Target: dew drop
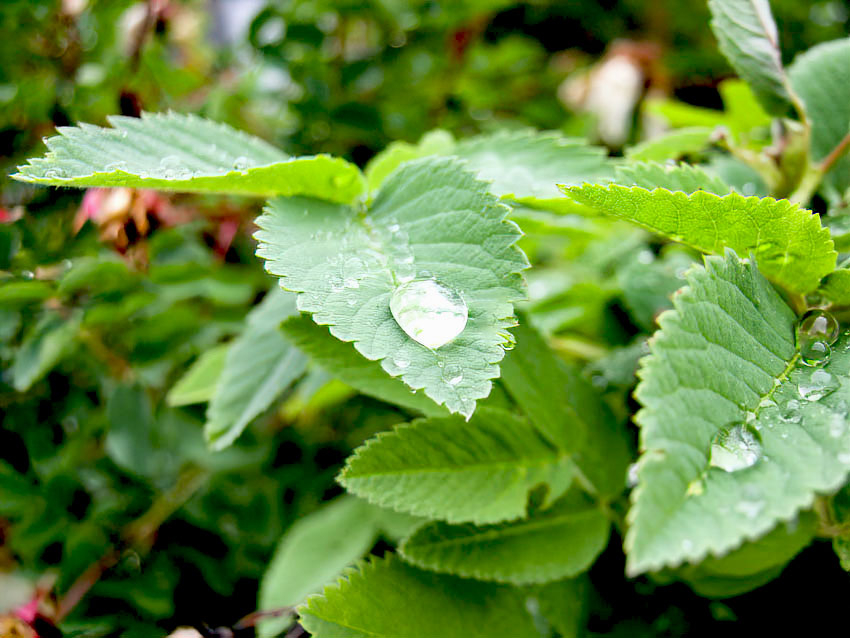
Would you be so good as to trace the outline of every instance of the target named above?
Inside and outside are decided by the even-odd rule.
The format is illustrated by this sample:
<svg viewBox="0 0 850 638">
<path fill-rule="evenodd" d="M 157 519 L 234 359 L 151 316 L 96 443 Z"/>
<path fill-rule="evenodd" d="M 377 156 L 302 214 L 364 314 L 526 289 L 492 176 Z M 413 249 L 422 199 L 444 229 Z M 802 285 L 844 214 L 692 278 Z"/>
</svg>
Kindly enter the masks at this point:
<svg viewBox="0 0 850 638">
<path fill-rule="evenodd" d="M 454 364 L 449 364 L 444 367 L 442 371 L 442 377 L 445 382 L 453 386 L 457 385 L 463 380 L 463 371 L 460 365 Z"/>
<path fill-rule="evenodd" d="M 717 467 L 728 472 L 732 472 L 748 468 L 756 464 L 762 455 L 762 447 L 759 434 L 752 426 L 741 423 L 734 423 L 723 428 L 717 433 L 712 442 L 710 452 L 710 466 Z"/>
<path fill-rule="evenodd" d="M 49 179 L 62 178 L 66 177 L 64 170 L 56 168 L 52 168 L 47 170 L 46 170 L 44 174 L 45 178 Z"/>
<path fill-rule="evenodd" d="M 826 341 L 830 345 L 834 344 L 838 337 L 840 332 L 839 324 L 832 314 L 822 309 L 815 309 L 809 311 L 803 315 L 798 325 L 798 338 L 802 339 L 807 337 Z"/>
<path fill-rule="evenodd" d="M 830 373 L 825 370 L 818 369 L 813 371 L 808 380 L 805 380 L 798 383 L 798 391 L 801 397 L 807 401 L 817 401 L 830 394 L 840 387 L 839 381 Z"/>
<path fill-rule="evenodd" d="M 233 160 L 232 166 L 234 170 L 243 171 L 248 169 L 250 163 L 247 157 L 240 156 Z"/>
<path fill-rule="evenodd" d="M 639 479 L 639 463 L 633 463 L 628 466 L 627 471 L 627 485 L 629 488 L 633 488 L 638 485 Z"/>
<path fill-rule="evenodd" d="M 395 320 L 406 334 L 419 343 L 431 349 L 437 349 L 455 339 L 465 328 L 468 316 L 468 309 L 460 293 L 432 279 L 417 279 L 402 284 L 395 289 L 390 300 L 390 310 Z"/>
<path fill-rule="evenodd" d="M 408 359 L 401 357 L 393 357 L 393 362 L 396 367 L 400 369 L 405 369 L 409 367 L 410 363 Z"/>
<path fill-rule="evenodd" d="M 806 365 L 812 367 L 822 366 L 829 362 L 832 352 L 831 347 L 827 341 L 818 339 L 801 339 L 800 348 L 801 361 Z"/>
</svg>

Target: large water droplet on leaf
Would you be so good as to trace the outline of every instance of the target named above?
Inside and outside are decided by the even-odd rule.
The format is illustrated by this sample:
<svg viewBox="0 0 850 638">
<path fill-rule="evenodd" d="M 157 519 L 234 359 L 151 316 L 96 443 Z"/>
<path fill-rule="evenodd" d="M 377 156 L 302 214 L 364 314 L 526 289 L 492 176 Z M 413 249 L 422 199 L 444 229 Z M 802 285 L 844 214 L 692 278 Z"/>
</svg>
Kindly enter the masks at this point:
<svg viewBox="0 0 850 638">
<path fill-rule="evenodd" d="M 732 472 L 748 468 L 756 464 L 762 455 L 762 447 L 759 434 L 752 426 L 741 423 L 736 423 L 725 427 L 719 431 L 712 442 L 710 453 L 710 465 L 724 470 L 728 472 Z"/>
<path fill-rule="evenodd" d="M 417 279 L 402 284 L 395 289 L 390 300 L 390 309 L 395 320 L 408 336 L 428 348 L 437 349 L 455 339 L 465 328 L 468 316 L 468 307 L 458 292 L 431 279 Z"/>
<path fill-rule="evenodd" d="M 806 337 L 825 340 L 831 345 L 835 343 L 839 335 L 840 330 L 838 322 L 830 313 L 820 309 L 817 309 L 806 312 L 801 319 L 798 326 L 798 333 L 801 338 Z"/>
<path fill-rule="evenodd" d="M 815 367 L 825 365 L 831 357 L 832 351 L 831 347 L 827 341 L 820 339 L 808 339 L 802 338 L 800 341 L 800 349 L 801 361 L 808 366 Z"/>
<path fill-rule="evenodd" d="M 450 385 L 454 386 L 460 383 L 463 377 L 463 371 L 460 365 L 454 364 L 449 364 L 443 368 L 442 375 L 443 380 Z"/>
<path fill-rule="evenodd" d="M 808 401 L 817 401 L 830 394 L 840 387 L 840 384 L 836 377 L 825 370 L 819 369 L 812 372 L 809 378 L 798 382 L 798 391 L 801 397 Z"/>
</svg>

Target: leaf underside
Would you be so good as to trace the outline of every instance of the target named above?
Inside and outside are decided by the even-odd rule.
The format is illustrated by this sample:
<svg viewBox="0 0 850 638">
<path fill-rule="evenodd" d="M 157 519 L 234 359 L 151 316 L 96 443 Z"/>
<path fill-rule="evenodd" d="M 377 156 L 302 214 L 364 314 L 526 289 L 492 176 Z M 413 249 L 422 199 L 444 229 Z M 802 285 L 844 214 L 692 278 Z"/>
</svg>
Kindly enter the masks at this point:
<svg viewBox="0 0 850 638">
<path fill-rule="evenodd" d="M 274 199 L 257 222 L 258 255 L 265 259 L 268 272 L 281 277 L 281 287 L 298 293 L 298 308 L 341 340 L 351 343 L 367 359 L 380 361 L 385 371 L 455 412 L 471 416 L 477 400 L 488 395 L 510 336 L 506 329 L 515 324 L 513 304 L 526 294 L 521 271 L 529 265 L 523 253 L 514 245 L 521 233 L 514 223 L 504 220 L 508 210 L 489 193 L 487 185 L 466 171 L 456 160 L 428 159 L 406 164 L 387 181 L 366 215 L 352 208 L 304 198 Z M 408 337 L 390 312 L 390 299 L 397 286 L 408 277 L 431 279 L 459 293 L 468 308 L 468 320 L 462 332 L 451 342 L 433 351 Z"/>
<path fill-rule="evenodd" d="M 809 368 L 801 363 L 795 347 L 796 316 L 753 264 L 728 251 L 725 257 L 706 257 L 705 267 L 689 271 L 687 287 L 674 297 L 674 308 L 659 317 L 660 330 L 652 340 L 650 356 L 643 359 L 636 396 L 643 407 L 635 417 L 642 431 L 638 486 L 633 492 L 626 546 L 630 574 L 702 560 L 707 554 L 722 555 L 748 539 L 755 539 L 810 505 L 816 494 L 837 489 L 850 471 L 850 429 L 847 422 L 847 403 L 850 399 L 850 338 L 843 334 L 829 363 L 824 368 Z M 748 422 L 759 432 L 764 453 L 753 466 L 731 472 L 709 465 L 712 439 L 720 429 L 737 422 Z M 812 386 L 824 379 L 837 389 L 818 400 L 805 400 Z"/>
<path fill-rule="evenodd" d="M 616 185 L 602 186 L 586 184 L 580 187 L 565 187 L 563 191 L 573 198 L 604 213 L 625 219 L 660 235 L 707 253 L 722 254 L 727 246 L 743 256 L 754 252 L 762 273 L 774 282 L 802 295 L 816 289 L 820 279 L 835 268 L 836 253 L 828 230 L 822 227 L 818 216 L 787 201 L 770 198 L 746 197 L 734 192 L 721 197 L 704 191 L 698 191 L 689 195 L 660 188 L 651 189 Z"/>
<path fill-rule="evenodd" d="M 647 189 L 662 188 L 672 191 L 680 191 L 690 194 L 699 190 L 703 190 L 719 196 L 727 195 L 732 190 L 721 178 L 709 174 L 700 167 L 686 164 L 671 166 L 657 162 L 650 162 L 631 163 L 617 167 L 615 183 L 625 186 L 637 186 Z"/>
<path fill-rule="evenodd" d="M 103 128 L 88 124 L 59 128 L 59 134 L 46 141 L 49 150 L 45 157 L 30 160 L 14 177 L 21 181 L 58 186 L 83 187 L 128 187 L 190 192 L 210 192 L 250 195 L 263 197 L 305 195 L 337 202 L 351 202 L 365 190 L 365 182 L 358 168 L 345 160 L 324 155 L 294 159 L 264 141 L 226 126 L 190 115 L 145 113 L 141 118 L 114 116 L 107 118 L 113 128 Z"/>
</svg>

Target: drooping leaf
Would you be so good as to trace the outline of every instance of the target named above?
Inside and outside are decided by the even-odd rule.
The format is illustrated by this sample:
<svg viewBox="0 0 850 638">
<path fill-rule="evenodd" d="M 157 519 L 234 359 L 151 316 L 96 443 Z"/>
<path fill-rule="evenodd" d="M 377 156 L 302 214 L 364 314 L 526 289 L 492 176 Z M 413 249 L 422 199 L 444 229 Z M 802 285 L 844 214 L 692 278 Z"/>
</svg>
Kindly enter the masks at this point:
<svg viewBox="0 0 850 638">
<path fill-rule="evenodd" d="M 258 602 L 259 608 L 267 610 L 300 604 L 309 595 L 317 592 L 337 578 L 345 568 L 361 558 L 375 542 L 377 531 L 372 514 L 374 507 L 356 498 L 343 496 L 313 513 L 298 520 L 283 536 L 261 581 Z M 267 619 L 259 624 L 258 633 L 260 637 L 270 638 L 279 634 L 292 622 L 289 617 Z"/>
<path fill-rule="evenodd" d="M 783 116 L 793 102 L 791 90 L 782 62 L 777 29 L 767 0 L 709 0 L 708 4 L 712 15 L 711 26 L 718 40 L 720 49 L 738 74 L 750 85 L 762 104 L 768 112 Z"/>
<path fill-rule="evenodd" d="M 792 85 L 805 105 L 811 124 L 811 149 L 814 160 L 823 160 L 850 131 L 850 37 L 817 45 L 796 58 L 789 72 Z M 850 187 L 850 155 L 846 155 L 833 165 L 826 181 L 839 191 L 839 195 Z"/>
<path fill-rule="evenodd" d="M 559 183 L 579 184 L 583 182 L 604 183 L 611 180 L 613 163 L 608 158 L 604 149 L 587 145 L 586 141 L 561 137 L 558 133 L 527 131 L 505 131 L 468 138 L 456 142 L 446 131 L 431 132 L 416 145 L 400 142 L 394 143 L 372 161 L 366 171 L 371 187 L 375 188 L 404 162 L 433 155 L 454 156 L 466 162 L 466 167 L 481 179 L 491 182 L 490 189 L 496 195 L 528 206 L 564 210 L 569 208 L 560 197 L 555 185 Z"/>
<path fill-rule="evenodd" d="M 221 124 L 208 121 L 192 115 L 145 113 L 142 118 L 115 116 L 108 118 L 113 128 L 103 128 L 87 124 L 59 129 L 60 135 L 47 139 L 48 153 L 42 158 L 33 159 L 13 176 L 21 181 L 58 186 L 89 187 L 112 187 L 123 186 L 175 191 L 231 193 L 264 197 L 306 195 L 336 202 L 351 202 L 364 191 L 365 181 L 357 167 L 339 158 L 322 155 L 312 157 L 292 158 L 263 141 Z"/>
<path fill-rule="evenodd" d="M 398 378 L 389 376 L 378 362 L 370 361 L 357 353 L 352 346 L 333 338 L 324 327 L 317 325 L 306 316 L 291 317 L 283 323 L 282 329 L 288 340 L 329 373 L 363 394 L 422 413 L 427 416 L 447 416 L 446 410 L 421 393 L 415 393 Z"/>
<path fill-rule="evenodd" d="M 787 201 L 770 198 L 744 197 L 734 192 L 722 197 L 700 190 L 689 195 L 659 188 L 652 191 L 639 187 L 585 185 L 580 187 L 567 187 L 563 190 L 571 197 L 604 213 L 625 219 L 656 233 L 707 253 L 720 254 L 727 246 L 742 255 L 755 253 L 760 270 L 771 280 L 797 293 L 806 293 L 815 289 L 820 279 L 834 269 L 836 256 L 828 230 L 822 228 L 818 216 Z"/>
<path fill-rule="evenodd" d="M 622 165 L 616 168 L 615 183 L 626 186 L 637 186 L 650 190 L 657 188 L 662 188 L 672 191 L 680 191 L 690 194 L 699 190 L 703 190 L 720 196 L 728 194 L 731 188 L 718 177 L 707 173 L 701 167 L 684 164 L 672 166 L 655 162 L 642 162 Z"/>
<path fill-rule="evenodd" d="M 522 321 L 516 330 L 517 346 L 508 356 L 503 364 L 502 380 L 506 388 L 540 433 L 556 447 L 571 456 L 590 488 L 603 498 L 616 497 L 624 489 L 625 473 L 630 457 L 623 430 L 619 427 L 610 411 L 587 380 L 582 377 L 578 370 L 559 359 L 528 321 Z"/>
<path fill-rule="evenodd" d="M 233 443 L 251 421 L 265 411 L 279 395 L 306 371 L 307 358 L 303 353 L 287 341 L 278 328 L 282 321 L 296 314 L 294 296 L 274 288 L 249 316 L 245 331 L 231 343 L 225 356 L 224 367 L 207 410 L 206 437 L 212 449 L 221 450 Z"/>
<path fill-rule="evenodd" d="M 795 346 L 796 316 L 753 264 L 739 260 L 730 250 L 725 257 L 707 257 L 705 268 L 690 270 L 687 288 L 674 298 L 675 309 L 661 316 L 650 356 L 643 359 L 636 396 L 643 406 L 636 418 L 641 428 L 641 456 L 626 542 L 629 574 L 703 560 L 709 553 L 720 557 L 748 539 L 756 539 L 811 504 L 816 493 L 828 492 L 842 485 L 850 468 L 850 430 L 846 416 L 846 403 L 850 398 L 850 337 L 844 335 L 834 347 L 832 359 L 823 368 L 804 365 Z M 734 428 L 747 433 L 746 439 L 714 439 Z"/>
<path fill-rule="evenodd" d="M 632 161 L 653 161 L 660 162 L 679 159 L 685 155 L 702 151 L 708 144 L 714 129 L 707 127 L 689 127 L 670 131 L 659 136 L 645 141 L 626 149 L 625 156 Z"/>
<path fill-rule="evenodd" d="M 850 269 L 844 268 L 840 268 L 827 275 L 817 292 L 834 304 L 841 306 L 850 305 Z"/>
<path fill-rule="evenodd" d="M 480 408 L 468 423 L 458 417 L 418 420 L 377 436 L 358 449 L 348 460 L 338 480 L 351 492 L 378 505 L 421 516 L 454 522 L 472 522 L 480 524 L 516 519 L 524 515 L 530 490 L 540 484 L 548 485 L 547 501 L 551 501 L 565 492 L 572 480 L 575 468 L 568 458 L 548 445 L 527 421 L 502 410 Z"/>
<path fill-rule="evenodd" d="M 575 490 L 548 509 L 536 512 L 524 520 L 479 527 L 472 525 L 452 525 L 441 522 L 433 522 L 417 529 L 398 549 L 406 560 L 422 568 L 476 579 L 521 585 L 547 582 L 574 576 L 588 568 L 607 544 L 610 523 L 599 507 Z"/>
<path fill-rule="evenodd" d="M 258 220 L 259 255 L 267 260 L 267 270 L 280 277 L 283 288 L 298 292 L 298 309 L 312 314 L 315 322 L 327 326 L 334 337 L 350 343 L 368 360 L 380 360 L 384 370 L 454 412 L 471 415 L 477 400 L 487 396 L 510 337 L 507 329 L 514 324 L 513 304 L 525 295 L 521 271 L 528 265 L 524 254 L 514 245 L 520 234 L 515 224 L 505 221 L 507 210 L 487 191 L 487 185 L 468 173 L 456 160 L 428 159 L 406 164 L 387 181 L 365 217 L 349 207 L 300 198 L 274 200 Z M 467 309 L 468 319 L 458 337 L 434 350 L 412 339 L 397 322 L 390 308 L 392 298 L 424 318 L 437 307 L 422 308 L 419 301 L 397 289 L 409 281 L 430 282 L 451 293 Z M 440 317 L 424 320 L 429 330 L 439 333 L 452 328 Z"/>
<path fill-rule="evenodd" d="M 519 636 L 535 636 L 535 628 L 523 605 L 523 599 L 515 589 L 502 585 L 486 583 L 423 571 L 406 564 L 392 554 L 383 559 L 376 559 L 349 572 L 337 585 L 326 588 L 321 596 L 314 596 L 298 609 L 302 625 L 314 638 L 434 638 L 490 638 L 508 633 Z"/>
<path fill-rule="evenodd" d="M 226 356 L 229 346 L 222 344 L 203 353 L 189 368 L 176 384 L 172 387 L 167 396 L 167 404 L 173 407 L 188 405 L 210 401 L 215 393 L 216 387 L 225 365 Z"/>
<path fill-rule="evenodd" d="M 82 312 L 77 310 L 67 317 L 63 317 L 56 313 L 50 313 L 43 316 L 27 335 L 16 353 L 11 368 L 14 389 L 20 392 L 24 392 L 41 379 L 73 349 L 82 320 Z"/>
</svg>

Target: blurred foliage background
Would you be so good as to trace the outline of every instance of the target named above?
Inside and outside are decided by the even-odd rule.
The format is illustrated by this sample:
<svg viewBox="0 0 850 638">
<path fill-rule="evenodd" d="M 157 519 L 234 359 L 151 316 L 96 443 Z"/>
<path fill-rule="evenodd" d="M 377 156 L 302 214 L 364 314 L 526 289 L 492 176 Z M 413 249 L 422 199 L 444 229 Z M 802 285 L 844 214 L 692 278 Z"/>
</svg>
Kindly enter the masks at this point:
<svg viewBox="0 0 850 638">
<path fill-rule="evenodd" d="M 427 131 L 442 127 L 460 137 L 497 128 L 533 126 L 606 141 L 614 152 L 651 134 L 654 125 L 633 102 L 625 107 L 626 124 L 614 135 L 605 134 L 587 97 L 595 68 L 618 56 L 637 70 L 636 102 L 649 95 L 719 109 L 718 83 L 732 74 L 708 30 L 708 11 L 703 0 L 506 1 L 362 0 L 205 0 L 187 1 L 5 0 L 0 15 L 0 410 L 0 613 L 20 604 L 43 588 L 70 635 L 156 636 L 183 624 L 230 625 L 256 609 L 257 585 L 276 542 L 293 521 L 341 492 L 332 479 L 349 451 L 372 434 L 401 420 L 399 409 L 355 394 L 317 369 L 309 372 L 277 408 L 262 416 L 232 449 L 211 455 L 203 445 L 203 406 L 169 407 L 166 393 L 200 354 L 240 333 L 245 316 L 272 284 L 253 255 L 252 220 L 260 205 L 240 199 L 34 189 L 7 178 L 26 157 L 43 152 L 42 138 L 57 127 L 81 121 L 105 125 L 107 115 L 169 110 L 201 114 L 263 137 L 293 154 L 334 153 L 362 164 L 393 140 L 417 141 Z M 627 345 L 658 308 L 637 309 L 625 323 L 623 288 L 634 288 L 634 268 L 612 273 L 612 261 L 643 249 L 614 236 L 596 247 L 581 272 L 543 268 L 531 282 L 539 317 L 568 354 L 596 353 L 594 337 Z M 623 582 L 622 557 L 614 542 L 592 574 L 597 591 L 589 625 L 600 635 L 699 635 L 702 626 L 736 618 L 735 604 L 700 600 L 682 585 L 672 585 L 660 600 L 651 581 Z M 844 36 L 850 26 L 850 2 L 773 0 L 786 60 L 817 42 Z M 662 290 L 690 258 L 672 253 L 650 283 Z M 545 264 L 580 248 L 551 250 L 530 231 L 526 248 Z M 816 545 L 788 568 L 807 576 L 803 563 L 822 550 Z M 761 590 L 751 595 L 764 610 L 771 598 Z M 634 347 L 616 354 L 627 359 L 642 351 Z M 825 595 L 815 584 L 808 597 Z"/>
</svg>

